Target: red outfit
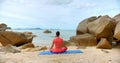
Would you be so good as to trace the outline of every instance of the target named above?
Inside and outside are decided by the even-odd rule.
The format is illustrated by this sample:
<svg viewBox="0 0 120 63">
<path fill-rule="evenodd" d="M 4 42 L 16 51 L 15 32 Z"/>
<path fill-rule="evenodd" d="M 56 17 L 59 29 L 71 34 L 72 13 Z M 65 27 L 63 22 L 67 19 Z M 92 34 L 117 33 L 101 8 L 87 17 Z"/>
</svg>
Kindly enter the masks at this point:
<svg viewBox="0 0 120 63">
<path fill-rule="evenodd" d="M 56 37 L 53 41 L 54 47 L 50 49 L 51 52 L 58 53 L 64 52 L 68 49 L 66 47 L 62 47 L 63 41 L 63 39 L 59 37 Z"/>
</svg>

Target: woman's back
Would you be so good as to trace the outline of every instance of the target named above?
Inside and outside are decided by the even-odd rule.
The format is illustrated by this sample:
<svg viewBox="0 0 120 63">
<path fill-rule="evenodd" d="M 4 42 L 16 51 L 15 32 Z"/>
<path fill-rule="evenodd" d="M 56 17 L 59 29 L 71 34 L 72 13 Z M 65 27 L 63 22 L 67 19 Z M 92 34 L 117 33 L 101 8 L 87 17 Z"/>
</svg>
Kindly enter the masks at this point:
<svg viewBox="0 0 120 63">
<path fill-rule="evenodd" d="M 63 39 L 59 37 L 56 37 L 53 41 L 54 45 L 55 43 L 55 48 L 61 48 L 63 43 Z"/>
</svg>

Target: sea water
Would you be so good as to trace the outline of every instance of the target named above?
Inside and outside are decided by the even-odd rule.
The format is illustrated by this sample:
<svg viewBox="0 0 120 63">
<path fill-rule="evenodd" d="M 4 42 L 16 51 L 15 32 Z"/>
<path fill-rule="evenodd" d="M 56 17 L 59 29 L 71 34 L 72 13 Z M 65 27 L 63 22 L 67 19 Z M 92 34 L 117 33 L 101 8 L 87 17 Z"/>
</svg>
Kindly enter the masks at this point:
<svg viewBox="0 0 120 63">
<path fill-rule="evenodd" d="M 65 41 L 69 40 L 71 36 L 75 36 L 76 35 L 76 31 L 74 30 L 49 30 L 53 32 L 51 33 L 42 33 L 46 30 L 14 30 L 12 31 L 23 32 L 31 32 L 35 35 L 37 36 L 35 38 L 34 36 L 32 43 L 34 43 L 36 45 L 49 45 L 53 42 L 52 41 L 54 38 L 56 34 L 56 31 L 60 31 L 60 37 L 64 39 Z"/>
</svg>

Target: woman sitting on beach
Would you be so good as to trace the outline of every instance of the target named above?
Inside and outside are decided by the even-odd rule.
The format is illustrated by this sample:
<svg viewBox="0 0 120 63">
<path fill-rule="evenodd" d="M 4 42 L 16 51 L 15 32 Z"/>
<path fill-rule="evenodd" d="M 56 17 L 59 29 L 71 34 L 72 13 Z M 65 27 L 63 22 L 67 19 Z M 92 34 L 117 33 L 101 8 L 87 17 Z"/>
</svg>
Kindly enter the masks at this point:
<svg viewBox="0 0 120 63">
<path fill-rule="evenodd" d="M 60 32 L 58 30 L 56 33 L 56 36 L 53 41 L 51 46 L 50 51 L 56 53 L 61 53 L 66 51 L 67 49 L 67 48 L 64 44 L 63 39 L 58 36 L 60 36 Z"/>
</svg>

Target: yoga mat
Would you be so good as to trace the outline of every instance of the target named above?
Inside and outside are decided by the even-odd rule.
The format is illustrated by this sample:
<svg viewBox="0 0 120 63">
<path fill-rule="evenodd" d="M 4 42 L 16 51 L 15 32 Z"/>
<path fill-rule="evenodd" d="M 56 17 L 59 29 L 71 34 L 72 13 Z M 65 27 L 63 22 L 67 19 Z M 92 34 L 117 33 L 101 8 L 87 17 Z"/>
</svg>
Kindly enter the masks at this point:
<svg viewBox="0 0 120 63">
<path fill-rule="evenodd" d="M 38 54 L 42 55 L 46 55 L 57 54 L 71 54 L 80 53 L 84 53 L 80 50 L 67 50 L 66 52 L 60 53 L 55 53 L 48 51 L 43 51 Z"/>
</svg>

